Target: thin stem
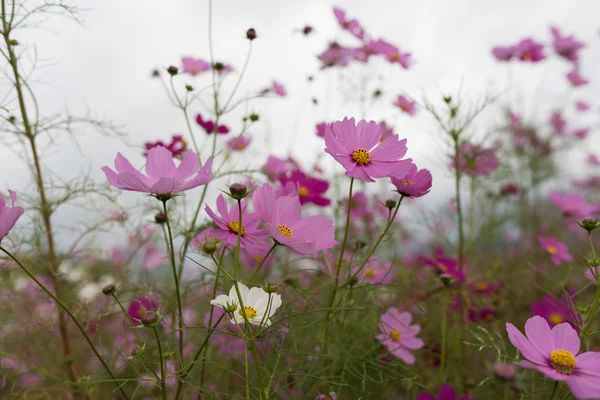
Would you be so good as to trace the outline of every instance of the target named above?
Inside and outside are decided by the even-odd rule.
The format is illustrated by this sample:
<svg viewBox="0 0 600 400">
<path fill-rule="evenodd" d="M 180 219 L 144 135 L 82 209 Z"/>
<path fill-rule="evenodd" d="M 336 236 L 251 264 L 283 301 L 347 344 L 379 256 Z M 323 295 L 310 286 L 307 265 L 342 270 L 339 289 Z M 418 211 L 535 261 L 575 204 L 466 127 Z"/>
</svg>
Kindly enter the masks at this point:
<svg viewBox="0 0 600 400">
<path fill-rule="evenodd" d="M 353 188 L 354 178 L 351 178 L 349 192 L 346 221 L 344 235 L 339 259 L 336 268 L 335 287 L 337 288 L 339 280 L 340 270 L 346 245 L 350 222 L 350 217 L 352 205 L 352 194 Z M 335 298 L 335 294 L 331 297 Z"/>
<path fill-rule="evenodd" d="M 172 233 L 166 200 L 163 200 L 163 207 L 167 228 L 169 241 L 170 253 L 170 257 L 172 268 L 175 284 L 177 300 L 178 311 L 179 329 L 179 363 L 181 367 L 183 364 L 183 334 L 184 336 L 183 327 L 183 320 L 182 303 L 179 285 L 179 281 L 175 261 L 173 240 Z"/>
<path fill-rule="evenodd" d="M 155 336 L 159 354 L 160 367 L 161 371 L 160 382 L 162 399 L 165 400 L 167 399 L 167 394 L 165 380 L 166 376 L 165 375 L 165 364 L 164 364 L 162 348 L 160 338 L 157 330 L 155 326 L 152 327 Z"/>
<path fill-rule="evenodd" d="M 49 296 L 65 311 L 78 328 L 91 348 L 94 353 L 116 385 L 123 397 L 127 400 L 129 400 L 129 398 L 117 380 L 115 376 L 98 351 L 88 335 L 85 329 L 76 318 L 74 315 L 62 301 L 56 296 L 42 283 L 34 276 L 32 272 L 11 253 L 0 245 L 0 250 L 6 254 Z"/>
<path fill-rule="evenodd" d="M 259 271 L 267 259 L 270 255 L 275 249 L 279 244 L 280 243 L 274 243 L 272 247 L 269 250 L 261 261 L 259 265 L 255 268 L 255 270 L 251 276 L 249 280 L 250 283 L 254 278 Z"/>
<path fill-rule="evenodd" d="M 555 382 L 550 398 L 550 400 L 553 400 L 559 384 L 559 381 L 555 381 Z"/>
<path fill-rule="evenodd" d="M 448 296 L 449 298 L 448 290 L 445 290 L 444 298 L 442 326 L 441 354 L 440 367 L 440 382 L 443 383 L 445 382 L 445 361 L 446 357 L 447 331 L 448 302 Z"/>
<path fill-rule="evenodd" d="M 241 242 L 242 233 L 244 230 L 242 223 L 242 212 L 241 199 L 237 199 L 238 213 L 239 213 L 238 220 L 237 239 L 237 243 L 235 253 L 235 257 L 233 277 L 235 279 L 237 279 L 237 275 L 239 267 L 239 258 L 240 254 Z"/>
</svg>

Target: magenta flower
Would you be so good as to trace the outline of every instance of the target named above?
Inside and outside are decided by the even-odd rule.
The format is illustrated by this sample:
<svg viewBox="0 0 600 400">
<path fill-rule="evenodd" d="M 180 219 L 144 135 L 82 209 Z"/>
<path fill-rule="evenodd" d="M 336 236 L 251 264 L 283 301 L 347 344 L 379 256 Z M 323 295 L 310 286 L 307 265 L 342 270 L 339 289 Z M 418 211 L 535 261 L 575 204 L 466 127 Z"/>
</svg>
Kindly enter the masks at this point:
<svg viewBox="0 0 600 400">
<path fill-rule="evenodd" d="M 494 149 L 485 147 L 481 145 L 475 145 L 467 142 L 462 144 L 459 149 L 459 168 L 461 172 L 472 177 L 482 176 L 486 176 L 492 173 L 499 165 L 499 160 L 496 155 Z M 455 167 L 455 154 L 453 160 L 450 166 L 453 170 Z"/>
<path fill-rule="evenodd" d="M 322 122 L 315 125 L 316 132 L 316 135 L 319 137 L 324 137 L 326 132 L 326 128 L 328 124 L 324 122 Z"/>
<path fill-rule="evenodd" d="M 535 63 L 540 61 L 545 58 L 543 51 L 544 45 L 535 41 L 530 38 L 524 39 L 515 46 L 514 45 L 515 55 L 522 61 Z"/>
<path fill-rule="evenodd" d="M 588 136 L 589 132 L 589 128 L 578 128 L 573 131 L 572 134 L 575 138 L 582 139 L 586 138 Z"/>
<path fill-rule="evenodd" d="M 287 96 L 287 92 L 284 86 L 280 83 L 276 81 L 273 81 L 272 86 L 272 91 L 277 95 L 281 97 L 283 97 Z"/>
<path fill-rule="evenodd" d="M 273 181 L 284 177 L 289 173 L 294 170 L 300 169 L 300 167 L 296 161 L 290 157 L 286 159 L 279 158 L 274 156 L 270 155 L 267 160 L 266 164 L 263 166 L 263 170 L 269 179 Z"/>
<path fill-rule="evenodd" d="M 409 351 L 419 349 L 424 346 L 424 342 L 415 336 L 420 332 L 420 325 L 411 325 L 412 315 L 407 312 L 401 312 L 397 309 L 393 307 L 387 310 L 381 317 L 379 325 L 379 329 L 380 333 L 376 337 L 388 350 L 392 354 L 408 364 L 412 365 L 415 361 L 415 356 Z"/>
<path fill-rule="evenodd" d="M 416 114 L 417 110 L 417 106 L 416 102 L 402 95 L 399 95 L 393 104 L 405 113 L 410 115 L 413 116 Z"/>
<path fill-rule="evenodd" d="M 555 237 L 549 236 L 539 236 L 538 241 L 541 247 L 550 255 L 552 260 L 555 265 L 561 265 L 563 261 L 568 262 L 573 261 L 573 257 L 568 248 L 565 244 L 559 241 Z"/>
<path fill-rule="evenodd" d="M 241 151 L 246 149 L 250 143 L 252 139 L 252 137 L 248 135 L 242 135 L 229 139 L 227 142 L 227 146 L 230 150 L 235 151 Z"/>
<path fill-rule="evenodd" d="M 555 112 L 552 112 L 550 120 L 550 124 L 555 132 L 559 134 L 563 134 L 565 130 L 566 124 L 566 120 L 561 116 L 559 112 L 553 111 Z"/>
<path fill-rule="evenodd" d="M 209 71 L 211 68 L 211 64 L 203 59 L 198 59 L 191 57 L 182 57 L 183 72 L 191 75 L 195 76 L 203 72 Z"/>
<path fill-rule="evenodd" d="M 401 52 L 398 47 L 379 38 L 378 40 L 369 44 L 367 49 L 370 53 L 379 54 L 383 55 L 387 61 L 393 64 L 398 64 L 405 69 L 409 69 L 412 63 L 412 56 L 410 52 L 405 53 Z"/>
<path fill-rule="evenodd" d="M 551 329 L 546 320 L 538 315 L 527 320 L 525 327 L 526 337 L 511 323 L 506 324 L 509 340 L 521 353 L 526 360 L 519 362 L 520 367 L 539 370 L 548 378 L 566 383 L 574 397 L 578 399 L 596 399 L 600 391 L 600 352 L 588 352 L 577 355 L 580 349 L 580 340 L 576 331 L 567 323 L 560 324 Z"/>
<path fill-rule="evenodd" d="M 579 100 L 575 102 L 575 106 L 576 110 L 584 112 L 590 110 L 591 107 L 590 107 L 589 103 L 586 102 L 581 100 Z"/>
<path fill-rule="evenodd" d="M 461 281 L 465 279 L 464 273 L 458 269 L 458 260 L 454 257 L 447 257 L 443 249 L 438 247 L 434 252 L 434 258 L 421 257 L 420 260 L 424 266 L 435 268 L 440 277 L 444 277 L 449 278 L 455 281 Z"/>
<path fill-rule="evenodd" d="M 13 228 L 17 221 L 24 213 L 24 208 L 19 206 L 15 206 L 17 195 L 14 191 L 8 189 L 11 200 L 11 207 L 7 207 L 6 202 L 4 195 L 0 193 L 0 242 L 9 232 Z"/>
<path fill-rule="evenodd" d="M 405 174 L 391 177 L 391 181 L 401 195 L 408 197 L 420 197 L 428 193 L 432 186 L 432 174 L 426 169 L 418 170 L 415 164 L 411 164 L 408 171 Z"/>
<path fill-rule="evenodd" d="M 586 85 L 589 83 L 589 80 L 585 79 L 579 72 L 575 71 L 570 72 L 565 75 L 573 87 L 578 87 Z"/>
<path fill-rule="evenodd" d="M 577 301 L 574 296 L 571 295 L 569 299 L 566 295 L 562 300 L 559 300 L 550 295 L 546 295 L 538 302 L 532 303 L 530 307 L 531 314 L 540 316 L 546 320 L 553 327 L 562 323 L 569 323 L 573 328 L 577 330 L 576 324 L 581 324 L 583 321 L 579 312 L 572 310 L 576 305 Z"/>
<path fill-rule="evenodd" d="M 345 11 L 339 8 L 334 8 L 334 14 L 340 26 L 345 30 L 349 32 L 356 37 L 361 40 L 363 40 L 365 36 L 364 30 L 356 19 L 348 19 Z"/>
<path fill-rule="evenodd" d="M 161 141 L 151 142 L 146 142 L 144 145 L 146 151 L 142 154 L 147 157 L 149 149 L 160 146 L 164 147 L 171 152 L 173 157 L 178 157 L 187 150 L 187 143 L 182 135 L 173 135 L 171 141 L 168 145 Z"/>
<path fill-rule="evenodd" d="M 279 179 L 284 187 L 290 182 L 294 184 L 297 189 L 294 194 L 298 194 L 301 204 L 311 203 L 323 207 L 327 206 L 331 203 L 330 199 L 322 196 L 329 189 L 329 184 L 326 180 L 310 177 L 299 170 L 296 170 L 291 173 L 289 177 L 283 177 Z"/>
<path fill-rule="evenodd" d="M 586 46 L 583 42 L 576 41 L 573 36 L 562 36 L 559 29 L 553 26 L 551 28 L 551 33 L 553 37 L 553 46 L 556 53 L 562 57 L 570 61 L 574 62 L 578 61 L 578 52 Z"/>
<path fill-rule="evenodd" d="M 500 195 L 505 196 L 516 195 L 520 193 L 520 188 L 517 184 L 508 182 L 502 185 L 500 189 Z"/>
<path fill-rule="evenodd" d="M 158 304 L 158 296 L 155 294 L 151 294 L 147 296 L 137 296 L 130 304 L 128 308 L 128 314 L 132 321 L 133 325 L 141 325 L 141 319 L 146 311 L 153 311 L 158 312 L 159 305 Z"/>
<path fill-rule="evenodd" d="M 549 196 L 550 202 L 560 209 L 564 216 L 579 220 L 592 217 L 600 210 L 600 206 L 595 204 L 590 204 L 584 196 L 578 193 L 568 193 L 564 194 L 556 192 L 550 192 Z"/>
<path fill-rule="evenodd" d="M 215 132 L 215 122 L 211 120 L 204 120 L 201 115 L 202 114 L 197 114 L 196 119 L 197 124 L 203 128 L 206 132 L 207 134 L 211 134 Z M 229 128 L 225 125 L 219 125 L 216 130 L 218 134 L 225 134 L 229 133 Z"/>
<path fill-rule="evenodd" d="M 337 400 L 337 396 L 335 392 L 331 392 L 327 394 L 320 394 L 314 399 L 317 400 Z"/>
<path fill-rule="evenodd" d="M 259 229 L 260 220 L 257 214 L 246 212 L 247 203 L 242 200 L 242 226 L 239 225 L 239 215 L 238 204 L 233 204 L 229 210 L 223 195 L 219 195 L 217 199 L 217 209 L 220 215 L 216 215 L 208 205 L 204 209 L 220 229 L 213 230 L 213 235 L 226 246 L 234 247 L 237 246 L 238 234 L 241 230 L 241 236 L 240 247 L 244 249 L 255 247 L 257 243 L 261 242 L 268 237 L 268 233 L 263 229 Z"/>
<path fill-rule="evenodd" d="M 196 176 L 191 178 L 198 170 L 200 166 L 198 155 L 191 151 L 184 152 L 180 166 L 176 167 L 170 151 L 161 146 L 149 150 L 146 165 L 146 175 L 135 169 L 125 157 L 118 153 L 115 162 L 116 173 L 106 165 L 102 168 L 110 184 L 121 190 L 142 192 L 157 196 L 163 196 L 186 191 L 209 182 L 214 178 L 211 170 L 211 158 L 208 159 Z"/>
<path fill-rule="evenodd" d="M 437 393 L 437 397 L 431 394 L 426 392 L 422 392 L 417 396 L 416 400 L 457 400 L 456 394 L 454 388 L 450 384 L 446 383 L 439 388 Z M 460 400 L 475 400 L 470 398 L 467 396 L 462 396 L 457 399 Z"/>
<path fill-rule="evenodd" d="M 334 237 L 335 228 L 332 221 L 322 215 L 317 215 L 301 218 L 301 205 L 298 196 L 284 196 L 277 198 L 275 188 L 267 184 L 263 184 L 255 190 L 252 198 L 256 212 L 261 218 L 265 227 L 274 239 L 281 244 L 290 248 L 297 253 L 316 256 L 318 250 L 324 250 L 332 247 L 337 243 Z"/>
<path fill-rule="evenodd" d="M 508 61 L 512 59 L 515 55 L 515 48 L 512 46 L 502 47 L 504 46 L 498 46 L 493 48 L 492 49 L 492 53 L 496 59 L 496 60 L 501 61 Z"/>
<path fill-rule="evenodd" d="M 361 284 L 380 285 L 386 284 L 392 281 L 394 277 L 393 269 L 394 269 L 391 261 L 381 260 L 376 256 L 372 256 L 358 276 L 359 281 Z M 358 270 L 359 266 L 356 266 L 353 272 L 355 274 Z"/>
<path fill-rule="evenodd" d="M 368 122 L 361 120 L 356 126 L 354 118 L 349 119 L 345 117 L 343 121 L 338 121 L 328 126 L 325 138 L 326 151 L 346 169 L 346 176 L 370 182 L 376 182 L 371 178 L 379 178 L 406 173 L 411 163 L 411 159 L 402 160 L 407 151 L 406 139 L 398 140 L 398 135 L 393 135 L 386 140 L 380 142 L 382 135 L 380 126 L 373 121 Z"/>
</svg>

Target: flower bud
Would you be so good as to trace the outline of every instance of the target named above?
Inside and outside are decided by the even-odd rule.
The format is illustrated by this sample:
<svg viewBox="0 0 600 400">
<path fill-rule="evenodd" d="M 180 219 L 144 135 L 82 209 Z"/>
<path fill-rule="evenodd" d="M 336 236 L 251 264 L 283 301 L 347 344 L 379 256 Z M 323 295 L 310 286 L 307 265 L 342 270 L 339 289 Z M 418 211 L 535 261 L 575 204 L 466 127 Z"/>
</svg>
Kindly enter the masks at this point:
<svg viewBox="0 0 600 400">
<path fill-rule="evenodd" d="M 382 91 L 380 89 L 376 89 L 373 93 L 373 97 L 376 98 L 380 97 L 382 95 Z"/>
<path fill-rule="evenodd" d="M 358 282 L 358 277 L 354 276 L 352 276 L 349 282 L 350 287 L 355 287 Z"/>
<path fill-rule="evenodd" d="M 154 69 L 151 74 L 151 77 L 160 77 L 160 71 L 158 69 Z"/>
<path fill-rule="evenodd" d="M 283 282 L 287 285 L 293 287 L 297 286 L 297 285 L 299 281 L 297 277 L 293 276 L 290 275 L 285 278 Z"/>
<path fill-rule="evenodd" d="M 167 72 L 172 76 L 177 75 L 178 71 L 178 68 L 175 66 L 170 66 L 167 68 Z"/>
<path fill-rule="evenodd" d="M 194 90 L 193 86 L 189 85 L 186 85 L 185 87 L 188 92 L 192 92 Z"/>
<path fill-rule="evenodd" d="M 225 311 L 229 313 L 233 313 L 237 311 L 238 310 L 238 306 L 237 302 L 228 302 L 225 306 Z"/>
<path fill-rule="evenodd" d="M 397 202 L 396 201 L 392 199 L 389 199 L 385 201 L 385 207 L 391 210 L 392 209 L 393 209 L 397 206 Z"/>
<path fill-rule="evenodd" d="M 102 293 L 105 295 L 111 295 L 115 292 L 116 288 L 115 288 L 114 284 L 108 284 L 102 289 Z"/>
<path fill-rule="evenodd" d="M 583 219 L 580 223 L 579 220 L 577 223 L 584 229 L 589 233 L 590 233 L 594 230 L 600 226 L 600 220 L 596 219 L 585 218 L 587 219 Z"/>
<path fill-rule="evenodd" d="M 266 282 L 264 286 L 264 288 L 265 292 L 270 293 L 275 293 L 278 287 L 278 285 L 275 285 L 268 282 Z"/>
<path fill-rule="evenodd" d="M 230 194 L 231 197 L 238 200 L 243 199 L 247 194 L 248 193 L 246 185 L 245 185 L 241 183 L 235 183 L 229 186 Z"/>
<path fill-rule="evenodd" d="M 166 217 L 164 213 L 162 212 L 160 212 L 156 214 L 154 218 L 156 223 L 158 224 L 162 224 L 166 222 Z"/>
<path fill-rule="evenodd" d="M 255 122 L 259 120 L 259 114 L 253 113 L 249 115 L 249 117 L 252 122 Z"/>
<path fill-rule="evenodd" d="M 309 25 L 307 25 L 303 28 L 302 32 L 304 35 L 308 35 L 313 31 L 313 27 Z"/>
<path fill-rule="evenodd" d="M 202 247 L 203 252 L 210 255 L 211 254 L 213 254 L 217 249 L 216 243 L 214 242 L 215 241 L 209 240 L 205 242 L 204 243 Z"/>
<path fill-rule="evenodd" d="M 358 250 L 363 248 L 366 247 L 367 243 L 364 241 L 359 239 L 359 240 L 356 241 L 356 249 Z"/>
<path fill-rule="evenodd" d="M 257 38 L 257 36 L 256 32 L 254 28 L 251 28 L 247 30 L 246 35 L 247 39 L 252 41 L 253 40 Z"/>
<path fill-rule="evenodd" d="M 512 381 L 516 378 L 517 374 L 517 370 L 514 365 L 506 363 L 500 362 L 496 362 L 494 365 L 494 373 L 497 378 L 503 381 Z"/>
<path fill-rule="evenodd" d="M 224 64 L 220 62 L 215 62 L 213 66 L 214 70 L 219 71 L 223 70 L 225 67 L 225 65 Z"/>
<path fill-rule="evenodd" d="M 141 319 L 142 324 L 145 326 L 153 326 L 158 320 L 158 314 L 154 311 L 150 310 L 145 312 Z"/>
</svg>

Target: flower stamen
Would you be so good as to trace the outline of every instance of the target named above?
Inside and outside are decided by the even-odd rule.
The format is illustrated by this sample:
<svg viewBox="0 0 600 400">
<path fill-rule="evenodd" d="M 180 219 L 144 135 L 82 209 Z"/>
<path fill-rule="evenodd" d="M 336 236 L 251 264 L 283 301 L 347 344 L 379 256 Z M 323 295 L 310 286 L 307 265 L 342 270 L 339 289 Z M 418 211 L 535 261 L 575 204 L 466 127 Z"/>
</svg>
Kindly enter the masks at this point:
<svg viewBox="0 0 600 400">
<path fill-rule="evenodd" d="M 394 342 L 398 342 L 400 340 L 401 336 L 400 332 L 399 332 L 396 330 L 392 330 L 390 333 L 390 337 Z"/>
<path fill-rule="evenodd" d="M 576 364 L 576 359 L 574 355 L 569 351 L 561 349 L 552 351 L 550 355 L 551 363 L 552 367 L 558 371 L 566 374 L 570 374 L 573 370 Z"/>
<path fill-rule="evenodd" d="M 257 311 L 255 308 L 248 306 L 246 306 L 244 307 L 246 316 L 248 319 L 252 319 L 256 317 L 257 315 Z M 238 311 L 238 312 L 243 318 L 243 313 L 241 308 L 239 308 Z"/>
<path fill-rule="evenodd" d="M 352 154 L 352 158 L 356 163 L 360 165 L 364 165 L 369 163 L 371 158 L 370 152 L 363 148 L 359 148 L 355 150 L 354 150 Z"/>
<path fill-rule="evenodd" d="M 231 221 L 228 223 L 228 227 L 232 232 L 237 234 L 240 230 L 240 226 L 238 221 Z M 245 235 L 245 229 L 242 225 L 241 230 L 241 236 Z"/>
<path fill-rule="evenodd" d="M 278 227 L 281 233 L 285 236 L 289 238 L 293 238 L 293 234 L 291 229 L 286 225 L 278 225 Z"/>
</svg>

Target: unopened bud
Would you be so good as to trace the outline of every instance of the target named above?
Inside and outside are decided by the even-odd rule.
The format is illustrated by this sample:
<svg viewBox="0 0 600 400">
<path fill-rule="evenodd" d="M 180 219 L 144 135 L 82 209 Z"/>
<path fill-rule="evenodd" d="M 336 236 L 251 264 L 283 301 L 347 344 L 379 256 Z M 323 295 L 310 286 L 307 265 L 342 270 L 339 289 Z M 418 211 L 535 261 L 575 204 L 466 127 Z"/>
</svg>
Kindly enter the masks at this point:
<svg viewBox="0 0 600 400">
<path fill-rule="evenodd" d="M 158 224 L 162 224 L 166 222 L 166 217 L 164 213 L 162 212 L 160 212 L 156 214 L 154 218 L 156 223 Z"/>
<path fill-rule="evenodd" d="M 225 310 L 226 312 L 233 313 L 237 311 L 238 310 L 238 306 L 236 302 L 228 302 L 225 306 Z"/>
<path fill-rule="evenodd" d="M 358 250 L 363 248 L 366 247 L 367 243 L 364 241 L 359 239 L 359 240 L 356 241 L 356 249 Z"/>
<path fill-rule="evenodd" d="M 190 85 L 186 85 L 185 87 L 188 92 L 190 92 L 194 90 L 193 86 Z"/>
<path fill-rule="evenodd" d="M 385 207 L 389 209 L 394 209 L 397 205 L 397 204 L 396 200 L 390 199 L 389 199 L 385 201 Z"/>
<path fill-rule="evenodd" d="M 114 293 L 116 288 L 115 288 L 114 284 L 108 284 L 102 289 L 102 293 L 105 295 L 110 295 Z"/>
<path fill-rule="evenodd" d="M 160 77 L 160 71 L 158 69 L 154 69 L 151 74 L 152 77 Z"/>
<path fill-rule="evenodd" d="M 178 71 L 178 68 L 175 66 L 170 66 L 167 68 L 167 72 L 172 76 L 177 75 Z"/>
<path fill-rule="evenodd" d="M 247 39 L 252 41 L 253 40 L 257 38 L 257 36 L 256 32 L 254 28 L 251 28 L 247 30 L 246 35 Z"/>
<path fill-rule="evenodd" d="M 252 122 L 254 122 L 258 121 L 260 117 L 259 118 L 259 114 L 253 113 L 249 115 L 249 117 Z"/>
<path fill-rule="evenodd" d="M 275 285 L 268 282 L 266 282 L 264 286 L 264 288 L 265 292 L 270 293 L 275 293 L 277 289 L 278 285 Z"/>
<path fill-rule="evenodd" d="M 287 285 L 293 287 L 297 286 L 298 282 L 299 281 L 297 277 L 293 276 L 290 275 L 285 278 L 283 282 Z"/>
<path fill-rule="evenodd" d="M 594 230 L 600 226 L 600 220 L 596 219 L 595 219 L 585 218 L 587 219 L 583 219 L 580 223 L 579 220 L 577 223 L 584 229 L 590 233 Z"/>
<path fill-rule="evenodd" d="M 494 365 L 494 373 L 497 378 L 504 381 L 512 381 L 516 378 L 517 374 L 517 370 L 514 365 L 506 363 L 500 362 L 496 362 Z"/>
<path fill-rule="evenodd" d="M 215 64 L 214 62 L 213 68 L 218 71 L 219 71 L 223 70 L 225 66 L 224 64 L 220 62 L 216 62 Z"/>
<path fill-rule="evenodd" d="M 210 239 L 203 244 L 202 249 L 204 253 L 209 254 L 209 255 L 214 253 L 217 249 L 216 243 Z"/>
<path fill-rule="evenodd" d="M 229 188 L 231 197 L 238 200 L 243 198 L 246 197 L 247 193 L 247 186 L 241 183 L 235 183 L 229 186 Z"/>
<path fill-rule="evenodd" d="M 145 326 L 153 326 L 158 320 L 158 314 L 154 311 L 150 310 L 145 312 L 141 319 L 142 324 Z"/>
<path fill-rule="evenodd" d="M 380 89 L 376 89 L 373 94 L 373 97 L 377 98 L 381 96 L 382 95 L 382 91 Z"/>
</svg>

